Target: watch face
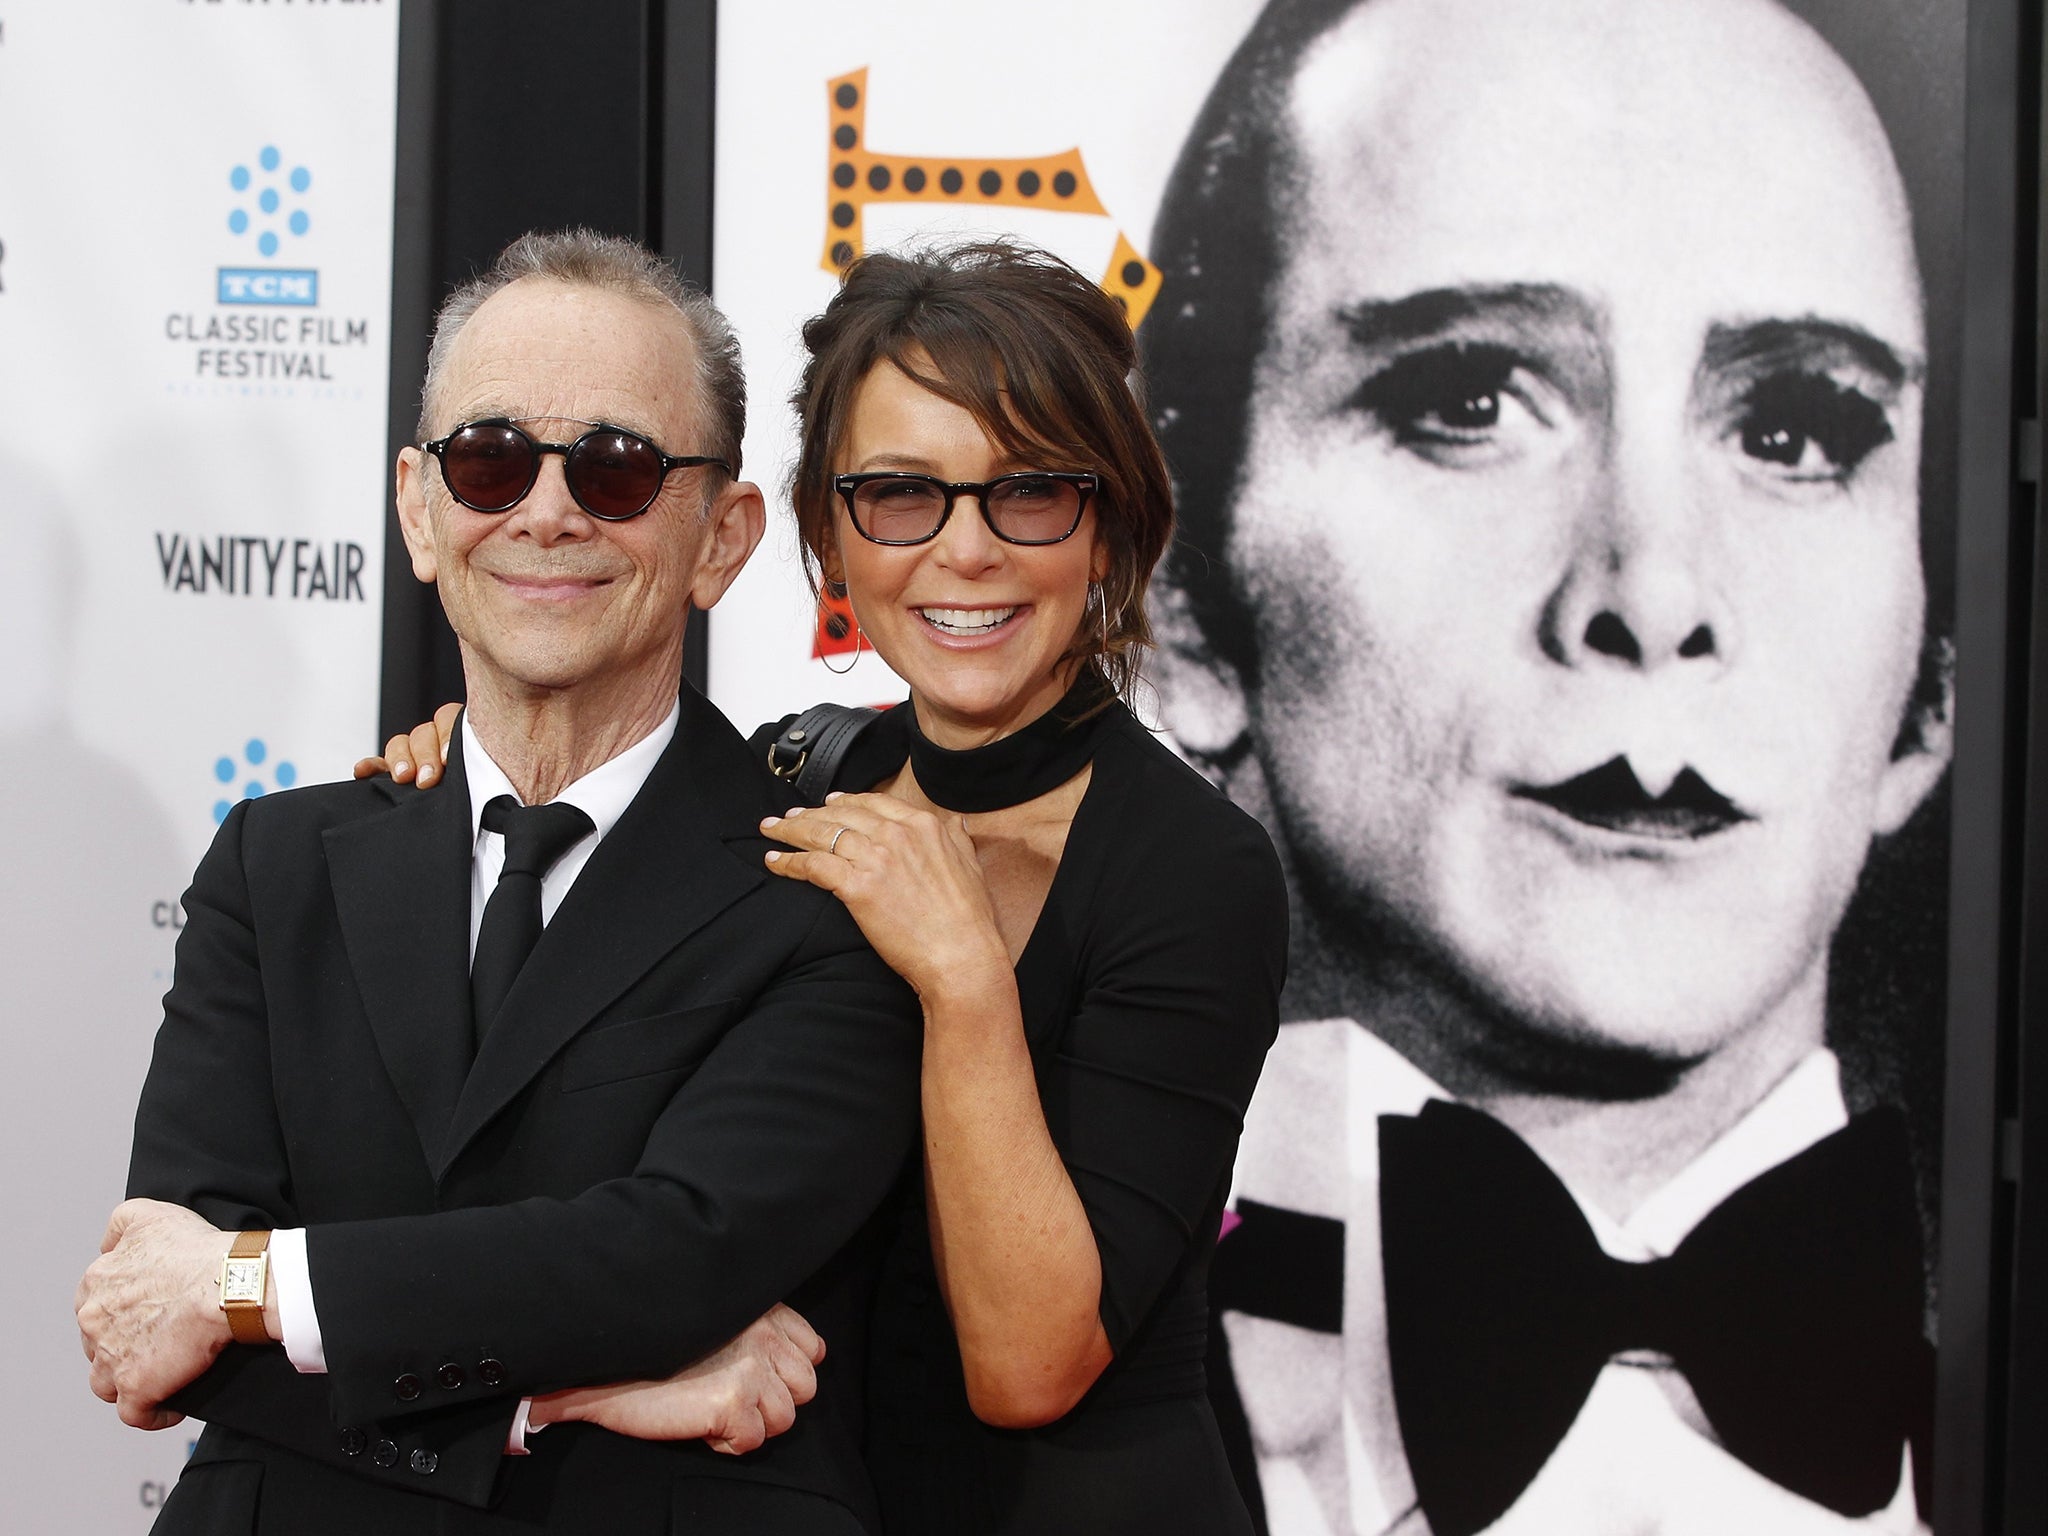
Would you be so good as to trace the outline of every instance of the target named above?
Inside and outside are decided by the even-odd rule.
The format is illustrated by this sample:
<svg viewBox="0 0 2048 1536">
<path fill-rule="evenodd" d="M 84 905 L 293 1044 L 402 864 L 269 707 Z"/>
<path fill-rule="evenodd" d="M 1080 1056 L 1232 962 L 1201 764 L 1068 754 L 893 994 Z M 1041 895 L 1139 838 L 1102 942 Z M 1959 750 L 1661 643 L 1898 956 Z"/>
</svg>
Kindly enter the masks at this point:
<svg viewBox="0 0 2048 1536">
<path fill-rule="evenodd" d="M 264 1292 L 265 1262 L 261 1257 L 227 1260 L 222 1283 L 222 1303 L 262 1303 Z"/>
</svg>

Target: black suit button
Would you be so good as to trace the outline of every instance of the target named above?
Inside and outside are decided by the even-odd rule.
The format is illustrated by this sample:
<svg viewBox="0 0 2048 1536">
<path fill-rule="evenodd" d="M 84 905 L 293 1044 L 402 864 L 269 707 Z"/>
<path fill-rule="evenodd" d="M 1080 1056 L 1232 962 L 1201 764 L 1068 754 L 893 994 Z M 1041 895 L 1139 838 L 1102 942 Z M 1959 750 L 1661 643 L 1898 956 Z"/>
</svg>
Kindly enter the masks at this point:
<svg viewBox="0 0 2048 1536">
<path fill-rule="evenodd" d="M 394 1393 L 398 1400 L 405 1402 L 413 1401 L 421 1395 L 423 1388 L 422 1380 L 415 1374 L 408 1372 L 397 1377 L 393 1384 Z"/>
<path fill-rule="evenodd" d="M 448 1361 L 438 1368 L 436 1375 L 437 1384 L 443 1389 L 453 1391 L 461 1388 L 465 1381 L 465 1373 L 460 1365 Z"/>
<path fill-rule="evenodd" d="M 487 1357 L 478 1362 L 477 1370 L 479 1379 L 485 1386 L 494 1388 L 503 1384 L 506 1378 L 506 1369 L 503 1362 L 494 1357 Z"/>
<path fill-rule="evenodd" d="M 361 1456 L 369 1444 L 366 1434 L 359 1428 L 350 1427 L 343 1430 L 341 1434 L 341 1447 L 345 1455 L 352 1458 Z"/>
<path fill-rule="evenodd" d="M 395 1467 L 400 1456 L 397 1445 L 388 1439 L 378 1439 L 371 1450 L 371 1458 L 378 1467 L 387 1469 Z"/>
<path fill-rule="evenodd" d="M 430 1475 L 436 1471 L 438 1464 L 438 1457 L 436 1453 L 423 1447 L 412 1451 L 409 1461 L 412 1471 L 422 1475 Z"/>
</svg>

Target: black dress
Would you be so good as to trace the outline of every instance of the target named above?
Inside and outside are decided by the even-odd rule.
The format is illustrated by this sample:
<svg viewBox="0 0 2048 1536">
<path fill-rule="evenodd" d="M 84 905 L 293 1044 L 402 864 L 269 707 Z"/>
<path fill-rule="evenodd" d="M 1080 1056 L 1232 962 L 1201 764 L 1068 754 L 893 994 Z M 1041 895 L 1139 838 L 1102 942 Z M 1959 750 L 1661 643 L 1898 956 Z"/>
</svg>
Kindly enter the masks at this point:
<svg viewBox="0 0 2048 1536">
<path fill-rule="evenodd" d="M 1093 772 L 1038 921 L 1016 966 L 1021 1008 L 1048 1127 L 1092 1223 L 1102 1269 L 1101 1320 L 1115 1359 L 1066 1417 L 1039 1430 L 1000 1430 L 981 1423 L 969 1408 L 959 1352 L 933 1269 L 920 1169 L 906 1174 L 870 1336 L 868 1454 L 889 1536 L 967 1536 L 995 1532 L 1056 1536 L 1249 1536 L 1252 1527 L 1227 1463 L 1205 1391 L 1206 1284 L 1244 1113 L 1276 1027 L 1287 945 L 1287 902 L 1280 866 L 1264 829 L 1153 738 L 1119 703 L 1070 730 L 1088 732 Z M 909 709 L 901 705 L 870 727 L 838 774 L 838 788 L 869 789 L 902 767 L 909 745 Z"/>
</svg>

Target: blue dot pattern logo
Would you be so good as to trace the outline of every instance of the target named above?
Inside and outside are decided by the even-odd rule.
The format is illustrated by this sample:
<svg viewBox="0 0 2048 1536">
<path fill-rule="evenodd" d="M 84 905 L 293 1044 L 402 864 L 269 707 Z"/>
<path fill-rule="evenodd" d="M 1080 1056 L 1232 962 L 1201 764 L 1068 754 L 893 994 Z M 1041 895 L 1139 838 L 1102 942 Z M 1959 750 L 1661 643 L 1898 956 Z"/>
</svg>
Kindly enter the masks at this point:
<svg viewBox="0 0 2048 1536">
<path fill-rule="evenodd" d="M 295 785 L 297 777 L 296 765 L 287 760 L 279 760 L 270 766 L 268 785 L 261 772 L 272 756 L 264 739 L 251 737 L 244 745 L 239 755 L 221 755 L 213 764 L 213 777 L 224 789 L 223 794 L 229 793 L 236 780 L 243 779 L 239 798 L 258 799 L 272 788 L 289 789 Z M 216 825 L 224 821 L 232 809 L 233 800 L 220 797 L 213 804 L 213 819 Z"/>
<path fill-rule="evenodd" d="M 293 166 L 286 173 L 284 158 L 274 145 L 266 145 L 256 157 L 253 170 L 251 164 L 235 164 L 229 174 L 230 187 L 237 195 L 237 203 L 229 212 L 227 221 L 230 232 L 239 237 L 254 233 L 257 250 L 265 259 L 277 256 L 286 234 L 293 238 L 305 237 L 312 225 L 308 210 L 301 206 L 288 206 L 308 193 L 312 178 L 307 166 Z"/>
</svg>

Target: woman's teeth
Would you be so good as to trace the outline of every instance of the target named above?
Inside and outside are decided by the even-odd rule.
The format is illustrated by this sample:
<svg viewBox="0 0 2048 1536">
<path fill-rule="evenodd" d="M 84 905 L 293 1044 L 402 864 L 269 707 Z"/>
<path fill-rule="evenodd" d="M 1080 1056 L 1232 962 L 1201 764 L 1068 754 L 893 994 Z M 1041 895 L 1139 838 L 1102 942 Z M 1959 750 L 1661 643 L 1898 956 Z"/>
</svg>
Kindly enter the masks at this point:
<svg viewBox="0 0 2048 1536">
<path fill-rule="evenodd" d="M 1011 618 L 1017 610 L 1015 606 L 1000 608 L 970 609 L 935 608 L 921 608 L 917 610 L 927 623 L 947 634 L 964 635 L 984 633 L 997 627 Z"/>
</svg>

